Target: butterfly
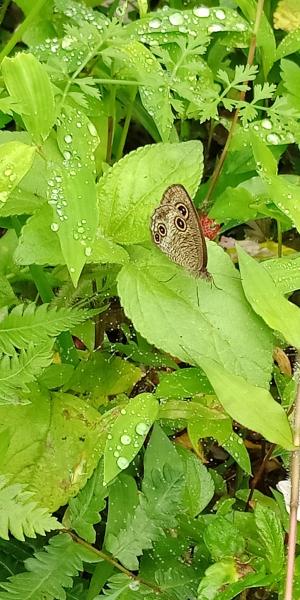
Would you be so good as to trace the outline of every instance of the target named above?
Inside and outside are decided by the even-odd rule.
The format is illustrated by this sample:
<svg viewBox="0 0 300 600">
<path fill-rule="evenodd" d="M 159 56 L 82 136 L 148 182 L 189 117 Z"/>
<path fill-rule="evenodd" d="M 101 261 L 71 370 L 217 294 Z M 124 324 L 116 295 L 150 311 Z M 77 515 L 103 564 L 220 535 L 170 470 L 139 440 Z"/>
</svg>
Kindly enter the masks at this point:
<svg viewBox="0 0 300 600">
<path fill-rule="evenodd" d="M 211 276 L 207 269 L 207 250 L 206 243 L 196 210 L 191 199 L 186 190 L 181 184 L 174 184 L 167 188 L 158 207 L 153 213 L 151 221 L 151 232 L 154 243 L 173 261 L 183 267 L 195 277 L 200 277 L 211 280 Z"/>
</svg>

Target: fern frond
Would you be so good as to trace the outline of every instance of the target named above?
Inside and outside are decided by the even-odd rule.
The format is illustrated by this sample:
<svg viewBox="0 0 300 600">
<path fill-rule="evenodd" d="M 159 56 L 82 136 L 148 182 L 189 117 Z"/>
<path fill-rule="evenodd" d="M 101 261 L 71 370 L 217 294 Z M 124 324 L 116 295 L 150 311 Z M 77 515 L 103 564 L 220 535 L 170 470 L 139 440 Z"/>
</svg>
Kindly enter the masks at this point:
<svg viewBox="0 0 300 600">
<path fill-rule="evenodd" d="M 37 376 L 51 363 L 53 353 L 52 349 L 53 341 L 48 339 L 44 343 L 40 343 L 37 347 L 29 344 L 28 350 L 22 350 L 18 355 L 16 351 L 12 357 L 4 355 L 0 360 L 0 404 L 15 404 L 22 403 L 20 396 L 21 391 L 28 392 L 28 388 L 27 384 L 34 381 Z"/>
<path fill-rule="evenodd" d="M 111 577 L 107 582 L 108 588 L 103 590 L 103 593 L 98 597 L 107 600 L 117 600 L 118 598 L 123 599 L 129 600 L 130 598 L 134 598 L 134 600 L 142 600 L 145 598 L 148 600 L 154 600 L 157 598 L 157 594 L 147 587 L 136 580 L 131 579 L 127 576 L 123 574 L 118 574 Z"/>
<path fill-rule="evenodd" d="M 14 354 L 14 348 L 23 349 L 27 348 L 29 343 L 38 344 L 44 339 L 48 337 L 53 337 L 64 331 L 71 329 L 85 320 L 87 316 L 87 312 L 73 308 L 58 308 L 44 304 L 36 306 L 34 302 L 26 306 L 22 305 L 16 306 L 0 323 L 0 352 L 12 355 Z"/>
<path fill-rule="evenodd" d="M 32 498 L 34 495 L 31 491 L 26 491 L 26 486 L 23 484 L 18 484 L 6 485 L 6 478 L 0 475 L 0 537 L 7 540 L 9 539 L 9 530 L 13 536 L 19 540 L 24 541 L 25 537 L 36 537 L 36 534 L 44 535 L 46 531 L 58 529 L 62 527 L 55 517 L 51 516 L 47 509 L 38 506 Z"/>
<path fill-rule="evenodd" d="M 72 579 L 78 572 L 83 570 L 83 561 L 92 562 L 98 560 L 92 552 L 84 548 L 79 544 L 75 543 L 68 534 L 59 534 L 51 539 L 48 546 L 42 551 L 36 553 L 34 558 L 30 558 L 25 561 L 25 565 L 29 572 L 23 572 L 9 578 L 9 581 L 1 582 L 0 586 L 5 591 L 0 591 L 0 600 L 62 600 L 66 598 L 64 588 L 71 588 L 73 583 Z"/>
</svg>

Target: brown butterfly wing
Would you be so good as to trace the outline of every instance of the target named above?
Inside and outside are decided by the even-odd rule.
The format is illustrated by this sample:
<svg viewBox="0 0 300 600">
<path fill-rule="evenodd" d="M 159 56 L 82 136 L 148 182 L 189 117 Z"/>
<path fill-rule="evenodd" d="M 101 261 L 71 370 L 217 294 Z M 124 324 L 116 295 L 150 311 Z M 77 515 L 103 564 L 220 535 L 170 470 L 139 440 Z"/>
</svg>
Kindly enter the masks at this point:
<svg viewBox="0 0 300 600">
<path fill-rule="evenodd" d="M 202 232 L 197 213 L 191 200 L 184 187 L 178 184 L 169 187 L 164 194 L 159 207 L 155 211 L 152 218 L 151 229 L 153 239 L 160 249 L 170 257 L 173 261 L 182 266 L 195 276 L 208 276 L 206 268 L 207 262 L 207 252 L 205 239 Z"/>
</svg>

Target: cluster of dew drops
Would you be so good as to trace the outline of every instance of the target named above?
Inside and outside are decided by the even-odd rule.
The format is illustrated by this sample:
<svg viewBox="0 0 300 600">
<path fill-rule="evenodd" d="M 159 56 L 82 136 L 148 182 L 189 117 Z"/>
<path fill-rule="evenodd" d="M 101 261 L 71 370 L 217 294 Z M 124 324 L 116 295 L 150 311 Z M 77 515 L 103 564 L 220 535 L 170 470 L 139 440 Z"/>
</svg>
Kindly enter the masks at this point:
<svg viewBox="0 0 300 600">
<path fill-rule="evenodd" d="M 187 33 L 192 36 L 196 37 L 197 33 L 193 28 L 193 26 L 197 26 L 202 19 L 209 19 L 207 26 L 208 33 L 219 32 L 225 30 L 224 20 L 229 21 L 229 27 L 237 31 L 244 31 L 247 29 L 247 25 L 236 18 L 235 19 L 231 13 L 229 19 L 223 9 L 213 9 L 203 6 L 193 7 L 192 16 L 186 12 L 185 14 L 177 12 L 161 17 L 158 16 L 150 20 L 150 21 L 146 26 L 142 24 L 139 28 L 139 34 L 156 31 L 162 33 L 166 33 L 170 25 L 178 28 L 179 33 Z M 151 44 L 155 43 L 155 40 L 149 40 L 146 38 L 141 37 L 140 40 Z M 167 13 L 169 11 L 169 7 L 164 7 Z"/>
<path fill-rule="evenodd" d="M 6 189 L 0 192 L 0 204 L 1 202 L 3 206 L 4 205 L 8 198 L 11 190 L 15 187 L 15 183 L 17 176 L 17 175 L 14 169 L 14 165 L 13 164 L 9 164 L 7 163 L 4 168 L 3 173 L 5 184 Z"/>
<path fill-rule="evenodd" d="M 121 435 L 118 443 L 113 447 L 112 445 L 108 447 L 108 450 L 113 453 L 114 458 L 116 459 L 116 463 L 119 469 L 124 470 L 129 466 L 130 461 L 126 457 L 122 455 L 122 450 L 124 453 L 124 448 L 130 446 L 136 449 L 140 448 L 142 442 L 148 432 L 149 428 L 149 424 L 144 421 L 139 421 L 135 426 L 135 430 L 132 436 L 128 433 L 125 427 Z M 126 415 L 126 409 L 122 408 L 120 412 L 121 415 Z M 112 440 L 113 438 L 112 434 L 108 434 L 108 440 Z"/>
</svg>

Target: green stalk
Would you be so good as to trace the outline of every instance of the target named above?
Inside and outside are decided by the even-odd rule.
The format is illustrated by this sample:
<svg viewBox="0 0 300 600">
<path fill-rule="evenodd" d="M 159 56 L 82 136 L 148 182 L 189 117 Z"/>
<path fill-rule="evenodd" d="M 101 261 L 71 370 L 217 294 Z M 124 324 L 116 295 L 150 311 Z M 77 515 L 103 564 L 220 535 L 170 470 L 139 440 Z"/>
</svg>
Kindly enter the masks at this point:
<svg viewBox="0 0 300 600">
<path fill-rule="evenodd" d="M 9 55 L 12 50 L 16 45 L 21 40 L 24 33 L 34 20 L 37 15 L 41 10 L 45 4 L 46 4 L 47 0 L 36 0 L 36 2 L 32 3 L 32 8 L 30 12 L 24 20 L 20 25 L 14 32 L 9 40 L 0 53 L 0 65 L 4 58 Z"/>
<path fill-rule="evenodd" d="M 30 265 L 29 269 L 34 283 L 43 302 L 48 304 L 54 297 L 54 293 L 44 272 L 42 267 L 38 265 Z M 63 362 L 75 365 L 79 362 L 78 354 L 73 342 L 71 334 L 68 332 L 62 332 L 57 338 L 60 354 Z M 14 216 L 12 218 L 12 222 L 17 235 L 20 236 L 21 230 L 21 226 L 18 217 Z"/>
<path fill-rule="evenodd" d="M 116 161 L 121 160 L 119 159 L 123 156 L 123 152 L 131 120 L 133 111 L 134 103 L 137 92 L 137 87 L 131 91 L 128 107 L 124 124 L 121 136 L 116 155 Z"/>
</svg>

